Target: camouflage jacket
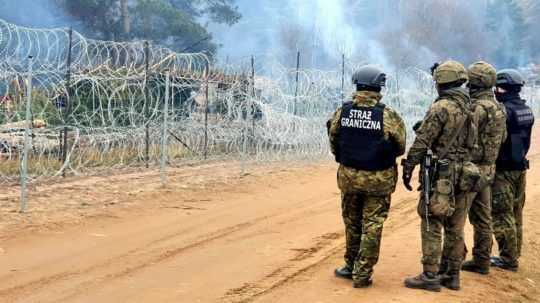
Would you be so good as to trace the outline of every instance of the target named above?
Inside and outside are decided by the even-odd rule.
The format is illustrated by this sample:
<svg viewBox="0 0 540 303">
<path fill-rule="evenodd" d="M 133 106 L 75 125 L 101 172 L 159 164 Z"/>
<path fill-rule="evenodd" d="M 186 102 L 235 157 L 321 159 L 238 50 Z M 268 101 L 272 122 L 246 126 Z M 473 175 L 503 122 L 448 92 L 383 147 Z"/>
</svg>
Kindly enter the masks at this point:
<svg viewBox="0 0 540 303">
<path fill-rule="evenodd" d="M 338 186 L 342 191 L 357 192 L 375 195 L 387 195 L 395 191 L 397 180 L 397 167 L 391 168 L 387 170 L 373 172 L 360 170 L 340 165 L 338 172 Z M 404 154 L 406 146 L 406 130 L 404 122 L 397 112 L 388 107 L 385 107 L 383 116 L 384 122 L 384 135 L 386 140 L 393 140 L 399 147 L 399 155 Z M 331 149 L 334 156 L 338 146 L 340 133 L 342 108 L 339 108 L 334 114 L 330 122 L 329 134 Z M 362 91 L 356 93 L 353 97 L 353 103 L 359 107 L 373 107 L 382 99 L 382 95 L 375 92 Z"/>
<path fill-rule="evenodd" d="M 477 135 L 475 129 L 468 124 L 463 122 L 474 120 L 470 107 L 470 100 L 468 92 L 462 88 L 455 88 L 441 92 L 440 96 L 430 107 L 421 125 L 416 132 L 416 138 L 408 153 L 407 160 L 408 164 L 414 166 L 421 163 L 428 149 L 431 149 L 436 156 L 440 157 L 442 152 L 447 151 L 446 159 L 458 162 L 471 161 L 471 155 Z M 454 142 L 450 142 L 455 135 L 460 125 L 464 125 Z"/>
<path fill-rule="evenodd" d="M 472 94 L 471 99 L 473 103 L 474 118 L 478 128 L 478 139 L 477 144 L 478 148 L 475 148 L 473 152 L 473 162 L 483 166 L 490 166 L 495 165 L 499 152 L 501 144 L 505 141 L 507 133 L 506 126 L 506 111 L 503 105 L 496 100 L 494 93 L 490 90 L 484 90 Z"/>
</svg>

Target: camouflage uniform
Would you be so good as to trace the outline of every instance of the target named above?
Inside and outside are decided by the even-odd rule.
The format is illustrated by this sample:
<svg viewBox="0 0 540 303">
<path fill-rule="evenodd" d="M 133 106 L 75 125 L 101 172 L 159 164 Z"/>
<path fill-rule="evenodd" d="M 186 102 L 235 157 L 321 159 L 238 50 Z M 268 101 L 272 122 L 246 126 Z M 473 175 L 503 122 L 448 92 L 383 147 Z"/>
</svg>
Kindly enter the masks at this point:
<svg viewBox="0 0 540 303">
<path fill-rule="evenodd" d="M 471 155 L 471 148 L 466 144 L 470 136 L 470 130 L 465 126 L 452 144 L 448 149 L 449 142 L 456 132 L 458 127 L 468 117 L 466 112 L 470 102 L 468 92 L 461 88 L 454 88 L 443 92 L 437 101 L 433 103 L 417 133 L 415 141 L 410 149 L 406 160 L 408 164 L 415 166 L 421 163 L 428 149 L 432 149 L 436 156 L 445 150 L 449 150 L 445 158 L 451 161 L 453 170 L 457 171 L 464 161 L 470 161 Z M 444 218 L 430 216 L 429 225 L 423 213 L 423 198 L 420 202 L 419 213 L 422 219 L 421 225 L 422 247 L 424 272 L 438 273 L 441 259 L 443 255 L 447 258 L 449 270 L 459 270 L 463 259 L 464 244 L 463 239 L 463 232 L 466 216 L 469 209 L 468 201 L 469 193 L 459 191 L 457 177 L 454 177 L 455 197 L 455 210 L 450 217 Z M 444 229 L 445 237 L 444 249 L 441 250 L 442 236 L 441 229 Z"/>
<path fill-rule="evenodd" d="M 492 265 L 506 269 L 517 270 L 519 257 L 521 256 L 523 215 L 523 209 L 525 202 L 526 172 L 529 167 L 526 157 L 529 149 L 532 129 L 534 122 L 534 114 L 517 93 L 514 95 L 510 94 L 506 97 L 498 97 L 503 103 L 507 112 L 507 125 L 508 135 L 500 150 L 493 188 L 493 229 L 499 248 L 500 258 L 492 260 Z"/>
<path fill-rule="evenodd" d="M 353 268 L 353 280 L 358 281 L 367 281 L 372 277 L 373 269 L 378 260 L 383 224 L 387 218 L 390 205 L 391 194 L 395 191 L 398 175 L 397 166 L 387 170 L 379 171 L 364 171 L 340 165 L 338 172 L 338 185 L 342 193 L 342 213 L 346 231 L 346 246 L 345 261 L 348 267 Z M 404 123 L 400 116 L 392 109 L 385 107 L 384 112 L 384 136 L 386 140 L 394 140 L 398 147 L 400 156 L 405 152 L 406 132 Z M 374 107 L 382 98 L 380 93 L 366 91 L 356 92 L 353 98 L 354 105 L 358 107 Z M 335 155 L 338 147 L 341 126 L 340 121 L 342 111 L 340 107 L 335 113 L 330 123 L 330 128 L 329 132 L 332 151 Z"/>
<path fill-rule="evenodd" d="M 497 171 L 493 187 L 493 227 L 496 240 L 499 245 L 499 251 L 501 259 L 512 266 L 517 266 L 519 257 L 521 256 L 521 251 L 523 235 L 523 229 L 522 231 L 523 222 L 522 218 L 525 201 L 526 177 L 526 171 Z"/>
<path fill-rule="evenodd" d="M 473 193 L 471 208 L 469 212 L 469 218 L 474 230 L 473 265 L 483 269 L 485 274 L 489 269 L 492 243 L 491 187 L 495 177 L 496 162 L 501 145 L 506 138 L 506 112 L 503 105 L 496 101 L 493 89 L 496 82 L 496 69 L 484 62 L 478 62 L 469 67 L 469 74 L 471 89 L 471 96 L 475 121 L 478 128 L 478 141 L 473 153 L 473 162 L 479 167 L 484 186 L 479 193 Z"/>
</svg>

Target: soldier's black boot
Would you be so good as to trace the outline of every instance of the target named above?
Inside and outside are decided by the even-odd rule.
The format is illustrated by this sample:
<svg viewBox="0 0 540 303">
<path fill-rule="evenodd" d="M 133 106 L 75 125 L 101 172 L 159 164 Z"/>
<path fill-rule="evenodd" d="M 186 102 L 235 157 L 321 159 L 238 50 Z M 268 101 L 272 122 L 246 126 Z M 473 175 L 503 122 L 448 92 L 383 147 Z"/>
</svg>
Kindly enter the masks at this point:
<svg viewBox="0 0 540 303">
<path fill-rule="evenodd" d="M 346 279 L 351 279 L 352 281 L 352 268 L 351 268 L 347 265 L 346 265 L 341 268 L 336 269 L 335 272 L 335 276 L 339 278 Z"/>
<path fill-rule="evenodd" d="M 501 269 L 510 271 L 515 272 L 519 271 L 518 270 L 518 265 L 516 264 L 511 264 L 503 260 L 502 258 L 498 257 L 492 257 L 491 260 L 491 265 L 492 267 L 496 267 Z"/>
<path fill-rule="evenodd" d="M 462 266 L 462 270 L 465 271 L 477 273 L 484 275 L 490 274 L 489 273 L 489 265 L 487 266 L 483 266 L 479 264 L 475 261 L 474 260 L 471 260 L 463 262 Z"/>
<path fill-rule="evenodd" d="M 449 272 L 445 274 L 440 277 L 440 281 L 441 285 L 447 288 L 455 291 L 460 290 L 460 276 L 459 271 L 449 271 Z"/>
<path fill-rule="evenodd" d="M 370 279 L 366 280 L 356 281 L 353 281 L 353 287 L 356 288 L 366 288 L 372 285 L 372 280 Z"/>
<path fill-rule="evenodd" d="M 425 272 L 415 277 L 405 279 L 405 287 L 415 289 L 420 289 L 437 292 L 441 292 L 441 285 L 439 276 L 435 273 L 429 272 Z"/>
<path fill-rule="evenodd" d="M 448 269 L 448 261 L 444 260 L 442 260 L 440 264 L 438 275 L 440 276 L 447 273 Z"/>
</svg>

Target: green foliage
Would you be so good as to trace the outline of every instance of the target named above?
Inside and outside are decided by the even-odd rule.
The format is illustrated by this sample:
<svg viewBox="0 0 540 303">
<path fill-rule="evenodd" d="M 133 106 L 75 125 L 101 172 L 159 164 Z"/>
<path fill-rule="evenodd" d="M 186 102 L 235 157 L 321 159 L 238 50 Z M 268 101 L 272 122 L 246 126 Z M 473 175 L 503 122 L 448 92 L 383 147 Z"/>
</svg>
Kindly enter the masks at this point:
<svg viewBox="0 0 540 303">
<path fill-rule="evenodd" d="M 97 38 L 108 40 L 117 40 L 120 38 L 121 30 L 121 25 L 119 1 L 117 0 L 58 0 L 60 5 L 64 8 L 67 13 L 76 20 L 80 21 L 83 26 L 83 32 L 91 35 Z"/>
<path fill-rule="evenodd" d="M 137 4 L 132 11 L 134 32 L 131 34 L 138 38 L 154 41 L 178 51 L 184 50 L 193 52 L 202 51 L 206 51 L 210 54 L 214 53 L 217 47 L 214 43 L 210 42 L 211 38 L 211 34 L 202 26 L 194 20 L 194 18 L 183 11 L 176 8 L 167 1 L 161 0 L 139 0 Z M 204 41 L 196 43 L 202 40 Z"/>
<path fill-rule="evenodd" d="M 238 12 L 238 8 L 234 5 L 236 0 L 171 0 L 170 3 L 176 8 L 190 15 L 200 18 L 206 16 L 213 22 L 232 25 L 239 21 L 242 15 Z"/>
<path fill-rule="evenodd" d="M 221 23 L 231 25 L 237 22 L 241 17 L 236 6 L 234 6 L 235 0 L 56 0 L 69 16 L 80 22 L 79 30 L 89 37 L 108 40 L 120 40 L 143 39 L 167 46 L 176 51 L 199 52 L 205 52 L 212 55 L 216 52 L 218 46 L 212 42 L 212 36 L 203 24 L 207 22 Z M 127 14 L 122 14 L 122 1 L 127 1 Z"/>
</svg>

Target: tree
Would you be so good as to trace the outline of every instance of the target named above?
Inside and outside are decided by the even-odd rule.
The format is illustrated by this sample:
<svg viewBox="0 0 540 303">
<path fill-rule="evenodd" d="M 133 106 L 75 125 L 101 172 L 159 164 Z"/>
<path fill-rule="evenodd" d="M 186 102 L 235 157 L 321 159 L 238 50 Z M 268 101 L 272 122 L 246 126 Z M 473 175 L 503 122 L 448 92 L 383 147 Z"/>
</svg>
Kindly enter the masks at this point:
<svg viewBox="0 0 540 303">
<path fill-rule="evenodd" d="M 132 35 L 138 38 L 154 41 L 178 51 L 187 51 L 191 52 L 202 51 L 206 51 L 210 54 L 214 53 L 217 47 L 211 40 L 212 36 L 204 27 L 195 21 L 187 14 L 183 11 L 177 9 L 173 6 L 165 1 L 153 0 L 140 0 L 133 10 L 133 14 L 134 18 Z"/>
<path fill-rule="evenodd" d="M 235 0 L 195 0 L 197 1 L 189 0 L 171 0 L 170 3 L 176 8 L 197 18 L 208 17 L 212 22 L 217 23 L 231 25 L 237 23 L 240 19 L 242 15 L 238 12 L 238 8 L 235 4 Z"/>
<path fill-rule="evenodd" d="M 121 8 L 119 0 L 59 0 L 59 3 L 70 17 L 80 22 L 80 25 L 75 27 L 80 31 L 81 31 L 90 37 L 107 40 L 120 40 L 122 34 L 121 17 Z"/>
<path fill-rule="evenodd" d="M 169 47 L 176 51 L 188 51 L 192 52 L 205 51 L 211 55 L 215 53 L 218 46 L 212 42 L 212 37 L 202 22 L 208 22 L 223 23 L 229 25 L 236 23 L 241 17 L 233 0 L 93 0 L 56 0 L 71 17 L 80 22 L 80 30 L 89 36 L 100 39 L 111 40 L 141 39 L 150 40 Z"/>
</svg>

